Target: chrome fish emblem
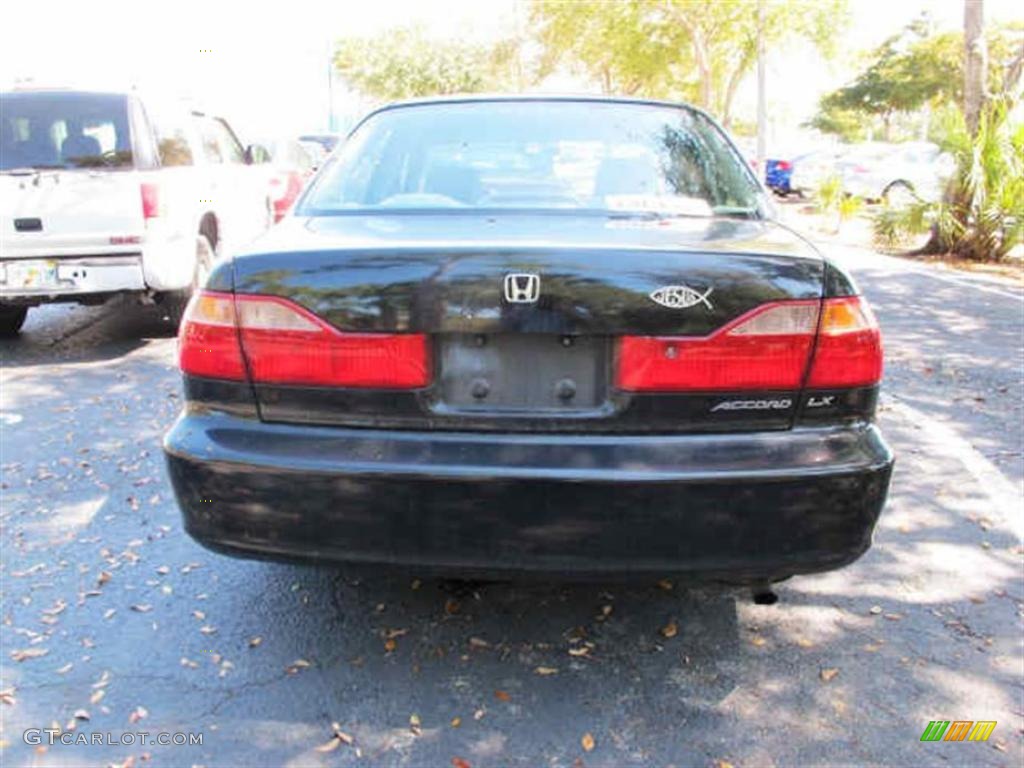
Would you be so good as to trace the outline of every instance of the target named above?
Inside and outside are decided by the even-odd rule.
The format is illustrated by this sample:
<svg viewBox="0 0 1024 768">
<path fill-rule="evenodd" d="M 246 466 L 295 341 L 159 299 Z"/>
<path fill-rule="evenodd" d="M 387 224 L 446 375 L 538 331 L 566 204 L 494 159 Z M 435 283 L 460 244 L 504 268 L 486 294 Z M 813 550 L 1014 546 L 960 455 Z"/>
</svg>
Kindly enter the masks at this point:
<svg viewBox="0 0 1024 768">
<path fill-rule="evenodd" d="M 650 293 L 649 297 L 658 304 L 671 309 L 683 309 L 702 303 L 710 310 L 714 309 L 708 298 L 714 289 L 709 287 L 703 294 L 685 285 L 671 285 L 661 287 Z"/>
</svg>

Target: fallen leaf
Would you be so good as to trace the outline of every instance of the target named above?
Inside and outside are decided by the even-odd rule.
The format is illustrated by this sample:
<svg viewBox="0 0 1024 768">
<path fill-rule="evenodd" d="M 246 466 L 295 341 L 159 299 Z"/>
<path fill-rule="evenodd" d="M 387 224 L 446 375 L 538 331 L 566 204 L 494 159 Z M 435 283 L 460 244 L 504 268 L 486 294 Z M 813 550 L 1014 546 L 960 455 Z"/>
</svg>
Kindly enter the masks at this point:
<svg viewBox="0 0 1024 768">
<path fill-rule="evenodd" d="M 752 644 L 757 647 L 761 647 L 765 645 L 767 641 L 763 637 L 759 636 L 754 636 L 751 640 Z"/>
<path fill-rule="evenodd" d="M 485 640 L 481 638 L 475 637 L 470 637 L 469 642 L 470 646 L 477 648 L 487 648 L 491 645 Z"/>
<path fill-rule="evenodd" d="M 47 616 L 55 616 L 59 614 L 65 610 L 67 606 L 66 602 L 63 600 L 57 600 L 53 608 L 43 610 L 42 613 Z"/>
<path fill-rule="evenodd" d="M 396 650 L 397 644 L 395 640 L 390 638 L 385 640 L 384 647 L 386 652 L 390 653 Z"/>
<path fill-rule="evenodd" d="M 453 768 L 472 768 L 469 762 L 460 757 L 453 757 L 451 761 Z"/>
<path fill-rule="evenodd" d="M 152 606 L 148 604 L 131 604 L 131 610 L 142 613 L 146 613 L 152 611 Z"/>
<path fill-rule="evenodd" d="M 581 745 L 584 751 L 590 753 L 595 747 L 595 739 L 591 733 L 587 732 L 582 736 L 581 741 Z"/>
<path fill-rule="evenodd" d="M 676 636 L 678 632 L 677 624 L 673 621 L 670 622 L 661 628 L 660 632 L 663 637 L 670 639 Z"/>
<path fill-rule="evenodd" d="M 315 752 L 325 753 L 333 751 L 339 747 L 341 743 L 340 739 L 333 737 L 327 742 L 315 748 Z"/>
<path fill-rule="evenodd" d="M 295 674 L 299 670 L 307 668 L 311 666 L 309 661 L 299 658 L 286 668 L 287 674 Z"/>
<path fill-rule="evenodd" d="M 332 725 L 333 734 L 339 741 L 347 745 L 351 745 L 355 742 L 352 736 L 341 730 L 340 725 L 335 721 Z"/>
<path fill-rule="evenodd" d="M 74 664 L 70 662 L 65 665 L 57 669 L 56 673 L 61 675 L 65 674 L 71 670 Z"/>
<path fill-rule="evenodd" d="M 204 625 L 198 630 L 203 634 L 208 636 L 216 633 L 218 631 L 215 627 L 208 625 Z"/>
<path fill-rule="evenodd" d="M 461 606 L 458 600 L 453 598 L 449 598 L 445 603 L 444 609 L 446 614 L 453 615 L 459 612 Z"/>
<path fill-rule="evenodd" d="M 99 689 L 92 694 L 90 698 L 90 703 L 95 704 L 99 703 L 105 696 L 105 690 Z"/>
<path fill-rule="evenodd" d="M 559 670 L 556 668 L 544 666 L 539 666 L 534 669 L 536 674 L 543 676 L 548 676 L 557 674 Z"/>
<path fill-rule="evenodd" d="M 879 605 L 874 605 L 869 610 L 870 614 L 874 615 L 878 615 L 882 613 L 882 609 Z"/>
<path fill-rule="evenodd" d="M 247 645 L 251 648 L 255 648 L 259 646 L 262 642 L 262 637 L 258 636 L 250 638 Z"/>
<path fill-rule="evenodd" d="M 839 671 L 837 668 L 822 668 L 820 671 L 820 677 L 822 681 L 826 682 L 830 682 L 838 675 Z"/>
<path fill-rule="evenodd" d="M 48 649 L 35 647 L 37 648 L 31 648 L 12 651 L 10 655 L 13 660 L 17 662 L 22 662 L 28 659 L 37 658 L 44 656 L 48 653 Z"/>
<path fill-rule="evenodd" d="M 485 716 L 486 712 L 484 709 L 478 709 L 473 713 L 474 720 L 479 721 Z"/>
<path fill-rule="evenodd" d="M 589 646 L 584 645 L 577 647 L 570 647 L 568 650 L 569 655 L 576 657 L 584 657 L 588 656 L 591 650 Z"/>
<path fill-rule="evenodd" d="M 664 579 L 658 582 L 658 586 L 665 591 L 672 591 L 674 587 L 673 583 L 669 579 Z"/>
<path fill-rule="evenodd" d="M 388 629 L 384 631 L 383 636 L 386 639 L 393 639 L 401 637 L 407 634 L 409 630 L 405 628 L 399 629 Z"/>
<path fill-rule="evenodd" d="M 461 718 L 457 716 L 450 721 L 450 726 L 453 728 L 458 728 L 461 724 Z"/>
<path fill-rule="evenodd" d="M 192 611 L 192 616 L 196 619 L 200 621 L 205 620 L 206 615 L 203 611 L 197 610 Z"/>
<path fill-rule="evenodd" d="M 496 690 L 494 693 L 495 698 L 503 702 L 507 702 L 511 699 L 510 695 L 506 692 L 502 690 Z"/>
<path fill-rule="evenodd" d="M 78 720 L 82 720 L 86 721 L 90 720 L 90 715 L 88 711 L 84 709 L 79 709 L 74 712 L 73 717 Z"/>
<path fill-rule="evenodd" d="M 134 724 L 148 716 L 148 710 L 141 706 L 137 706 L 129 715 L 129 719 L 130 723 Z"/>
</svg>

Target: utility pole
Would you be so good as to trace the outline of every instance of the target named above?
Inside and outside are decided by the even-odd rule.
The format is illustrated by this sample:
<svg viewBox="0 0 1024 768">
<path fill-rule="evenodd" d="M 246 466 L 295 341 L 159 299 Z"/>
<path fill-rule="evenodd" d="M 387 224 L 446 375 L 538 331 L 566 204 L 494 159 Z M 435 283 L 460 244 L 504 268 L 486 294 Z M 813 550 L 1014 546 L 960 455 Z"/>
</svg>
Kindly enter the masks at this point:
<svg viewBox="0 0 1024 768">
<path fill-rule="evenodd" d="M 763 182 L 765 177 L 767 118 L 766 89 L 766 69 L 764 31 L 765 21 L 765 0 L 758 0 L 757 11 L 757 154 L 757 172 Z"/>
<path fill-rule="evenodd" d="M 333 87 L 334 79 L 334 46 L 332 38 L 328 38 L 327 45 L 327 83 L 328 105 L 328 123 L 327 128 L 328 132 L 332 132 L 336 130 L 335 126 L 334 105 L 334 91 Z"/>
</svg>

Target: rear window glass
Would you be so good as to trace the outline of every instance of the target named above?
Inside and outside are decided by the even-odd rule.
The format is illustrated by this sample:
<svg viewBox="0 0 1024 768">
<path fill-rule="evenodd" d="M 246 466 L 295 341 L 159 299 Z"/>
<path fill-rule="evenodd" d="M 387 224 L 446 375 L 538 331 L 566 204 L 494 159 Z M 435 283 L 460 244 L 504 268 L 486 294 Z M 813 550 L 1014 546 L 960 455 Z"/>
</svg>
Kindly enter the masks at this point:
<svg viewBox="0 0 1024 768">
<path fill-rule="evenodd" d="M 153 102 L 147 104 L 147 112 L 155 134 L 158 154 L 161 166 L 187 166 L 195 163 L 190 138 L 190 115 L 184 110 Z"/>
<path fill-rule="evenodd" d="M 0 171 L 21 168 L 54 169 L 107 168 L 128 168 L 133 166 L 130 125 L 126 95 L 87 93 L 0 93 Z"/>
<path fill-rule="evenodd" d="M 334 157 L 299 213 L 323 213 L 370 209 L 507 208 L 554 208 L 652 212 L 686 215 L 755 214 L 759 201 L 756 183 L 720 130 L 700 113 L 682 108 L 642 104 L 558 101 L 485 102 L 415 105 L 379 112 L 361 125 Z"/>
</svg>

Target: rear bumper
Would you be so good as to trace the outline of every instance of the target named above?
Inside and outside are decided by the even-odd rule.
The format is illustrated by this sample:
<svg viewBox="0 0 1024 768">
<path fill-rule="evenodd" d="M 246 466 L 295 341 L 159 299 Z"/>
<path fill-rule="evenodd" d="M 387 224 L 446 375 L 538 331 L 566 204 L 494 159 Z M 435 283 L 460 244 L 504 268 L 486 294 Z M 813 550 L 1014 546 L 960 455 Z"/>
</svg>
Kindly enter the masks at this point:
<svg viewBox="0 0 1024 768">
<path fill-rule="evenodd" d="M 0 264 L 0 299 L 10 303 L 33 304 L 55 301 L 76 300 L 83 297 L 98 295 L 107 295 L 120 292 L 145 290 L 141 254 L 128 254 L 124 255 L 107 255 L 50 259 L 4 259 Z M 27 287 L 24 282 L 19 282 L 16 276 L 28 269 L 48 270 L 51 264 L 56 268 L 57 283 L 38 287 Z"/>
<path fill-rule="evenodd" d="M 183 413 L 164 440 L 170 476 L 189 534 L 208 547 L 244 556 L 383 563 L 468 573 L 536 572 L 611 575 L 683 573 L 738 582 L 771 579 L 841 567 L 866 552 L 887 492 L 894 456 L 872 425 L 728 435 L 646 436 L 539 436 L 362 430 L 269 424 L 220 413 Z"/>
</svg>

